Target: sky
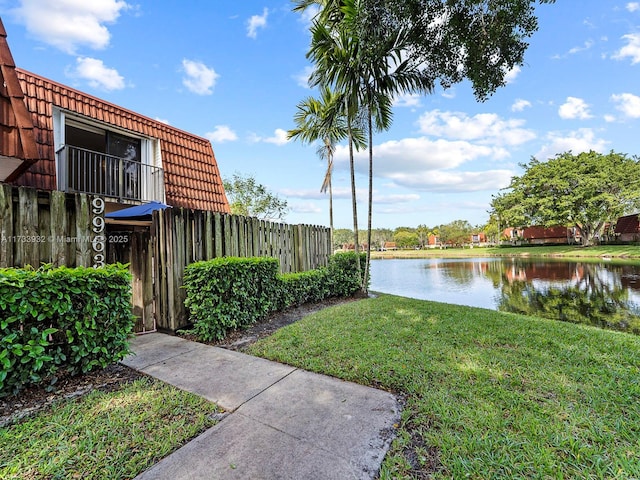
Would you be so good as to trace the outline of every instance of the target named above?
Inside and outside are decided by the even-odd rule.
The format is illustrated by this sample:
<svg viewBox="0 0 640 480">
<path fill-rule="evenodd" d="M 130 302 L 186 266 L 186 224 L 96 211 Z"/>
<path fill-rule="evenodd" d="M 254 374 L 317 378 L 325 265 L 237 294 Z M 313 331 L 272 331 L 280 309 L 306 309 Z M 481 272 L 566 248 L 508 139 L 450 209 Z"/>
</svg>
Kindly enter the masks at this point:
<svg viewBox="0 0 640 480">
<path fill-rule="evenodd" d="M 223 178 L 248 175 L 288 202 L 287 224 L 329 225 L 329 195 L 319 192 L 327 166 L 316 154 L 317 146 L 287 140 L 285 132 L 293 127 L 297 103 L 318 93 L 306 83 L 311 67 L 305 56 L 309 46 L 310 15 L 293 12 L 290 0 L 197 1 L 139 0 L 0 0 L 0 13 L 17 66 L 210 140 Z M 463 219 L 476 226 L 487 223 L 491 201 L 533 157 L 542 161 L 564 152 L 613 151 L 634 156 L 640 154 L 640 1 L 608 0 L 557 0 L 555 4 L 538 6 L 539 30 L 530 39 L 524 65 L 509 72 L 508 83 L 483 103 L 477 102 L 467 82 L 423 96 L 409 95 L 395 99 L 392 127 L 374 137 L 373 228 L 435 226 Z M 334 228 L 353 228 L 347 145 L 337 146 L 333 182 Z M 364 151 L 356 157 L 359 226 L 365 229 L 367 216 L 367 157 Z"/>
</svg>

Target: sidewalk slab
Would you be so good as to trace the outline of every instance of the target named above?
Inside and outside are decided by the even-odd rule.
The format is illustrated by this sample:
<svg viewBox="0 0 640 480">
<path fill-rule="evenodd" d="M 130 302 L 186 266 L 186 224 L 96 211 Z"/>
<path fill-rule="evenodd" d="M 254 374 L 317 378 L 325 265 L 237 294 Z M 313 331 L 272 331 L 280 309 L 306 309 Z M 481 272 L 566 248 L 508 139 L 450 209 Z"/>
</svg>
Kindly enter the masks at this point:
<svg viewBox="0 0 640 480">
<path fill-rule="evenodd" d="M 247 417 L 234 413 L 224 420 L 138 476 L 135 480 L 174 480 L 178 479 L 199 480 L 327 480 L 370 479 L 374 476 L 364 476 L 346 460 L 328 451 L 320 450 L 309 444 Z"/>
<path fill-rule="evenodd" d="M 394 424 L 399 420 L 399 411 L 396 398 L 390 393 L 357 384 L 302 370 L 296 370 L 251 401 L 241 406 L 237 413 L 264 423 L 310 445 L 319 450 L 323 450 L 346 459 L 355 467 L 362 470 L 377 472 L 394 432 Z"/>
<path fill-rule="evenodd" d="M 237 352 L 188 341 L 177 337 L 156 333 L 136 337 L 131 344 L 133 355 L 126 358 L 122 363 L 178 387 L 199 394 L 232 413 L 220 422 L 137 477 L 138 480 L 165 479 L 263 479 L 267 480 L 294 479 L 374 479 L 395 433 L 394 425 L 400 419 L 397 399 L 390 393 L 295 368 Z"/>
<path fill-rule="evenodd" d="M 237 352 L 194 342 L 170 335 L 160 334 L 140 335 L 132 340 L 131 346 L 134 353 L 123 360 L 123 364 L 159 379 L 170 384 L 203 397 L 229 412 L 233 411 L 253 397 L 295 370 L 295 368 Z"/>
</svg>

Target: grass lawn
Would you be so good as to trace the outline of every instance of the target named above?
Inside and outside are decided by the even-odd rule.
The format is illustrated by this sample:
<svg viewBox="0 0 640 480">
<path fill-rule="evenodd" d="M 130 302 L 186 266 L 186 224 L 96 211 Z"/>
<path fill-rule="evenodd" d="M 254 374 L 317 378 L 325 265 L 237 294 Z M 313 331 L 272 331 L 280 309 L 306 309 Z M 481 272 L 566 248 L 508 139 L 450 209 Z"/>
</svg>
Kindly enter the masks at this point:
<svg viewBox="0 0 640 480">
<path fill-rule="evenodd" d="M 62 401 L 32 416 L 0 429 L 0 479 L 125 479 L 134 477 L 216 422 L 209 416 L 217 411 L 217 407 L 204 399 L 149 378 L 143 378 L 127 385 L 122 389 L 110 393 L 95 391 L 79 399 Z"/>
<path fill-rule="evenodd" d="M 587 247 L 564 245 L 549 246 L 497 247 L 432 249 L 414 250 L 400 250 L 380 252 L 376 251 L 371 252 L 372 258 L 431 258 L 435 257 L 446 258 L 493 256 L 532 256 L 573 258 L 577 259 L 592 258 L 619 258 L 624 259 L 631 258 L 640 259 L 640 246 L 626 245 L 604 245 Z"/>
<path fill-rule="evenodd" d="M 640 478 L 640 336 L 524 316 L 385 295 L 325 309 L 283 329 L 252 346 L 251 353 L 310 370 L 407 395 L 398 436 L 383 464 L 381 478 L 446 478 L 507 479 Z"/>
</svg>

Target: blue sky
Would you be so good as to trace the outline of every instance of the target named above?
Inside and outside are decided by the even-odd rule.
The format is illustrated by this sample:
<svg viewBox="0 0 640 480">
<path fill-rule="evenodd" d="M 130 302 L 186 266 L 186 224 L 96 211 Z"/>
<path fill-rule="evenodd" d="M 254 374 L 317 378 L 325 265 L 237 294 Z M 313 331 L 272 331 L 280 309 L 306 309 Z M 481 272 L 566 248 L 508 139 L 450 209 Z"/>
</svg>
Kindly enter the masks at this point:
<svg viewBox="0 0 640 480">
<path fill-rule="evenodd" d="M 328 225 L 328 196 L 319 192 L 326 165 L 315 155 L 316 147 L 286 141 L 285 131 L 292 128 L 297 102 L 316 93 L 305 85 L 310 66 L 306 59 L 309 19 L 291 11 L 289 0 L 202 1 L 130 0 L 0 0 L 0 11 L 13 55 L 18 66 L 211 140 L 222 175 L 250 175 L 289 202 L 287 222 Z M 392 129 L 376 135 L 373 228 L 443 224 L 462 218 L 474 225 L 486 223 L 491 196 L 509 184 L 511 176 L 523 173 L 518 165 L 533 158 L 544 159 L 566 151 L 614 151 L 634 155 L 639 154 L 640 100 L 640 2 L 616 0 L 557 0 L 556 4 L 539 6 L 540 29 L 531 39 L 524 66 L 509 73 L 509 83 L 484 103 L 477 103 L 468 84 L 463 83 L 445 91 L 439 88 L 430 96 L 409 96 L 396 99 Z M 344 145 L 337 149 L 334 177 L 334 211 L 336 228 L 352 228 L 348 160 Z M 359 224 L 366 227 L 366 156 L 358 156 Z"/>
</svg>

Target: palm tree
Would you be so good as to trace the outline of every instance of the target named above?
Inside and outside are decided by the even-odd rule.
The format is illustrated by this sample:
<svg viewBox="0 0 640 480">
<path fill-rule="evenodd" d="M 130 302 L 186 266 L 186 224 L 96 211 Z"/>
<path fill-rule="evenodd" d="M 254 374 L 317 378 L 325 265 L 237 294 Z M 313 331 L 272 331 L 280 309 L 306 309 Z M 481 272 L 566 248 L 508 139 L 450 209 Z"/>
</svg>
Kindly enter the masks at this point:
<svg viewBox="0 0 640 480">
<path fill-rule="evenodd" d="M 313 86 L 334 85 L 340 93 L 340 109 L 344 114 L 347 128 L 348 140 L 354 237 L 354 248 L 357 255 L 359 251 L 359 240 L 355 175 L 355 169 L 354 148 L 360 147 L 357 140 L 359 103 L 357 95 L 359 80 L 356 61 L 358 44 L 351 33 L 342 28 L 340 23 L 331 22 L 323 23 L 324 15 L 318 15 L 313 21 L 311 29 L 312 36 L 311 49 L 306 56 L 315 63 L 315 69 L 309 82 Z M 343 68 L 338 70 L 330 67 L 335 64 L 341 64 Z M 357 270 L 360 275 L 360 267 L 359 256 L 357 256 Z"/>
<path fill-rule="evenodd" d="M 367 254 L 365 266 L 364 279 L 368 278 L 370 265 L 373 195 L 373 130 L 382 131 L 389 129 L 392 121 L 392 99 L 396 94 L 411 92 L 430 93 L 433 89 L 433 80 L 423 66 L 412 61 L 407 57 L 406 48 L 411 38 L 406 29 L 382 27 L 388 29 L 382 33 L 378 23 L 370 21 L 366 24 L 373 30 L 371 31 L 361 23 L 358 8 L 358 0 L 345 0 L 345 21 L 353 23 L 351 29 L 359 32 L 361 44 L 363 95 L 360 101 L 366 106 L 368 117 L 369 164 L 368 169 L 368 194 Z"/>
<path fill-rule="evenodd" d="M 318 155 L 327 161 L 327 168 L 321 188 L 321 192 L 329 191 L 329 206 L 331 237 L 331 244 L 333 249 L 333 211 L 332 182 L 333 156 L 337 142 L 349 137 L 345 113 L 341 110 L 342 104 L 340 95 L 333 91 L 328 86 L 322 86 L 320 99 L 309 97 L 298 104 L 294 120 L 297 127 L 288 131 L 288 138 L 298 138 L 304 143 L 311 143 L 321 139 L 322 143 L 318 150 Z M 355 130 L 351 132 L 358 145 L 364 145 L 364 136 L 361 130 Z"/>
<path fill-rule="evenodd" d="M 311 48 L 307 56 L 316 64 L 311 84 L 332 85 L 342 93 L 345 100 L 348 122 L 356 117 L 356 112 L 365 112 L 367 125 L 369 154 L 368 181 L 367 259 L 365 265 L 363 288 L 365 293 L 369 269 L 371 242 L 373 196 L 373 132 L 390 128 L 392 113 L 392 98 L 399 93 L 410 92 L 430 92 L 433 88 L 433 80 L 423 66 L 408 58 L 405 50 L 410 38 L 406 29 L 401 28 L 379 27 L 369 19 L 363 23 L 360 7 L 360 0 L 340 0 L 338 8 L 334 0 L 325 3 L 325 9 L 331 9 L 331 13 L 320 12 L 313 24 Z M 355 180 L 352 154 L 350 155 L 352 179 L 352 193 L 354 197 L 354 235 L 357 235 L 357 213 L 355 205 Z"/>
</svg>

